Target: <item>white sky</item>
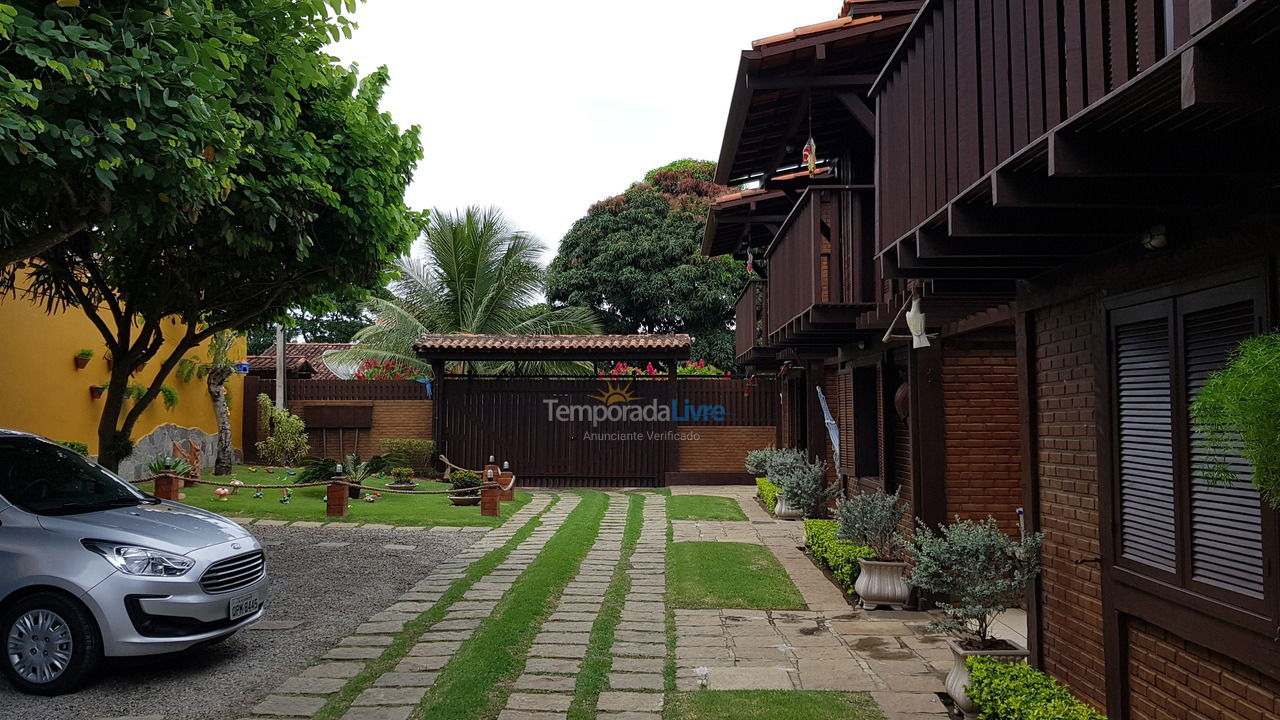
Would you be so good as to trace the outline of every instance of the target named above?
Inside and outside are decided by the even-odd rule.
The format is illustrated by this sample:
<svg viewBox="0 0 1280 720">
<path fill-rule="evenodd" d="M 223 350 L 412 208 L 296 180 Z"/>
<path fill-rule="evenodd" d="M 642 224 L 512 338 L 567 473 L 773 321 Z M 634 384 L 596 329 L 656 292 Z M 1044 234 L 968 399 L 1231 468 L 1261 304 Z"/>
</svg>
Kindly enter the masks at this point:
<svg viewBox="0 0 1280 720">
<path fill-rule="evenodd" d="M 360 25 L 354 38 L 330 49 L 345 62 L 357 62 L 363 75 L 387 64 L 392 78 L 383 105 L 401 126 L 421 125 L 424 154 L 407 199 L 413 207 L 452 209 L 472 204 L 500 206 L 515 225 L 534 234 L 549 247 L 548 262 L 562 236 L 593 202 L 620 192 L 652 168 L 682 157 L 717 160 L 740 53 L 753 40 L 837 17 L 841 0 L 647 0 L 625 3 L 602 0 L 549 0 L 542 2 L 502 2 L 466 0 L 368 0 L 354 16 Z"/>
</svg>

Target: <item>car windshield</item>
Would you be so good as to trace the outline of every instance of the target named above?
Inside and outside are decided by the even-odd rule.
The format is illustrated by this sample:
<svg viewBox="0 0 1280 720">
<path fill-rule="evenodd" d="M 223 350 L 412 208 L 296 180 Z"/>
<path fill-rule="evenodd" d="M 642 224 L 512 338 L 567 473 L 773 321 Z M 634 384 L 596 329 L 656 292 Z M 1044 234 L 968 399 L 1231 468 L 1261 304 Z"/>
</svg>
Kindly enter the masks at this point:
<svg viewBox="0 0 1280 720">
<path fill-rule="evenodd" d="M 79 454 L 49 442 L 29 437 L 0 437 L 0 496 L 10 503 L 30 512 L 42 514 L 69 514 L 129 506 L 153 500 Z"/>
</svg>

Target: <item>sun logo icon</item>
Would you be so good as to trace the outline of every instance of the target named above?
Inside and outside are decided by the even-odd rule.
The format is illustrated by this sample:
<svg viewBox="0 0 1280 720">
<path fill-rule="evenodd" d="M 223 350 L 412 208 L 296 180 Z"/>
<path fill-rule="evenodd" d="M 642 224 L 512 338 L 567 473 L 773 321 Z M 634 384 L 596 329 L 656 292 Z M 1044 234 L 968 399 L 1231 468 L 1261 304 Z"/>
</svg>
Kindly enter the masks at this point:
<svg viewBox="0 0 1280 720">
<path fill-rule="evenodd" d="M 605 390 L 596 395 L 590 395 L 591 398 L 599 401 L 606 405 L 611 405 L 621 403 L 633 402 L 639 398 L 631 390 L 631 382 L 624 385 L 616 385 L 611 382 L 607 382 Z"/>
</svg>

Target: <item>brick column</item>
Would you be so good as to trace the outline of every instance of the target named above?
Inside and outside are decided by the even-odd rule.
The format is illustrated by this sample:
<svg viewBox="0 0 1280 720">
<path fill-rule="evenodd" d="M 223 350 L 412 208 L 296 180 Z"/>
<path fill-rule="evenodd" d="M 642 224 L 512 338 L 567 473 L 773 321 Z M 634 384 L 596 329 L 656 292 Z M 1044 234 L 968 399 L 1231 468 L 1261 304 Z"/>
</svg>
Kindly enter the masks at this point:
<svg viewBox="0 0 1280 720">
<path fill-rule="evenodd" d="M 487 517 L 496 517 L 500 515 L 499 490 L 495 487 L 483 487 L 481 490 L 481 515 Z"/>
<path fill-rule="evenodd" d="M 326 516 L 337 517 L 347 517 L 349 500 L 348 486 L 343 482 L 346 478 L 340 477 L 335 477 L 328 486 L 326 512 Z"/>
<path fill-rule="evenodd" d="M 514 488 L 513 484 L 514 474 L 508 471 L 498 473 L 497 482 L 501 485 L 508 488 L 504 490 L 499 489 L 499 501 L 514 501 Z"/>
<path fill-rule="evenodd" d="M 179 489 L 182 485 L 182 479 L 171 473 L 162 473 L 154 476 L 154 496 L 163 500 L 178 501 L 179 497 Z"/>
</svg>

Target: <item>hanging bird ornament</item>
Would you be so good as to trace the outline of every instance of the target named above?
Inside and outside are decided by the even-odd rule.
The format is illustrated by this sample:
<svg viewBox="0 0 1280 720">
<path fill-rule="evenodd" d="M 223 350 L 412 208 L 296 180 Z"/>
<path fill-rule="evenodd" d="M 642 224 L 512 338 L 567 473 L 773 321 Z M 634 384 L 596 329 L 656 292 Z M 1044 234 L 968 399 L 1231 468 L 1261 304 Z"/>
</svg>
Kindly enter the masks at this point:
<svg viewBox="0 0 1280 720">
<path fill-rule="evenodd" d="M 814 177 L 817 173 L 817 161 L 816 142 L 811 136 L 803 147 L 802 156 L 802 160 L 807 169 L 809 175 Z"/>
<path fill-rule="evenodd" d="M 930 347 L 930 342 L 926 333 L 925 313 L 921 309 L 921 299 L 917 297 L 912 299 L 910 308 L 905 315 L 907 325 L 912 337 L 914 349 Z"/>
</svg>

